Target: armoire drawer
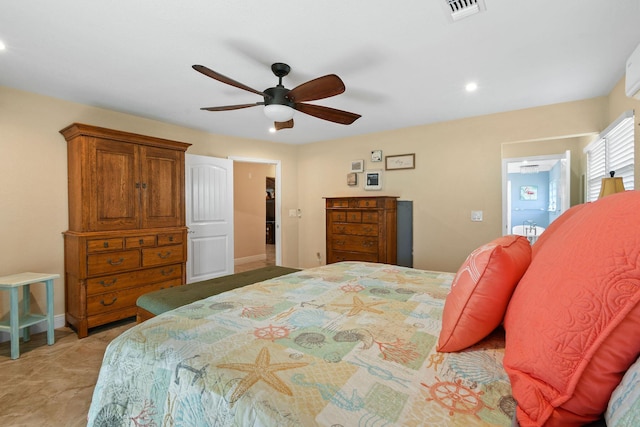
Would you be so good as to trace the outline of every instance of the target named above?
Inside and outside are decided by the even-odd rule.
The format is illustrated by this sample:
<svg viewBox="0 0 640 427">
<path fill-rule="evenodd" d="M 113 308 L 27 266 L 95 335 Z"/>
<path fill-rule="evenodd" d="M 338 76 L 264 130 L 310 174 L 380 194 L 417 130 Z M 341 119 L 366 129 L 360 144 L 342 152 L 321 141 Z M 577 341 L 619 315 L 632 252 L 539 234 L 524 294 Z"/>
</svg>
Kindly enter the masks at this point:
<svg viewBox="0 0 640 427">
<path fill-rule="evenodd" d="M 138 248 L 145 247 L 152 247 L 156 246 L 156 234 L 146 235 L 127 237 L 125 240 L 125 247 L 128 249 Z"/>
<path fill-rule="evenodd" d="M 106 293 L 92 296 L 87 298 L 87 315 L 89 316 L 101 314 L 106 312 L 119 310 L 135 306 L 138 297 L 146 293 L 165 288 L 181 285 L 181 278 L 168 281 L 137 287 L 124 289 L 119 291 Z"/>
<path fill-rule="evenodd" d="M 125 273 L 87 279 L 87 295 L 90 296 L 107 292 L 113 292 L 125 288 L 166 281 L 172 279 L 180 279 L 182 276 L 182 263 Z"/>
<path fill-rule="evenodd" d="M 144 267 L 174 263 L 184 261 L 184 245 L 174 245 L 172 246 L 166 246 L 144 249 L 142 251 L 142 264 Z"/>
<path fill-rule="evenodd" d="M 88 276 L 92 276 L 115 273 L 116 272 L 129 270 L 137 268 L 141 265 L 140 260 L 140 252 L 137 250 L 131 250 L 127 251 L 120 251 L 96 254 L 87 255 L 87 268 Z"/>
<path fill-rule="evenodd" d="M 158 234 L 158 246 L 161 246 L 178 244 L 183 242 L 183 235 L 180 231 L 175 233 L 168 233 Z"/>
<path fill-rule="evenodd" d="M 87 240 L 87 252 L 89 253 L 102 252 L 107 251 L 120 250 L 124 249 L 123 246 L 123 238 L 105 238 L 103 239 L 95 239 Z"/>
</svg>

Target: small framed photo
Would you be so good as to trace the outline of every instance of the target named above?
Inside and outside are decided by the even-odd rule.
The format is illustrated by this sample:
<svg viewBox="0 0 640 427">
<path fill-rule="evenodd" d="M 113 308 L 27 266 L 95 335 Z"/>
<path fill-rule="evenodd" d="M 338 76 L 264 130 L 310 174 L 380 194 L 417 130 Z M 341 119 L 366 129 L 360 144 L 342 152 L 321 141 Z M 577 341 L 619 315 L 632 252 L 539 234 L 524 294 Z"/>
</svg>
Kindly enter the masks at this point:
<svg viewBox="0 0 640 427">
<path fill-rule="evenodd" d="M 382 171 L 378 170 L 369 170 L 365 172 L 365 177 L 364 190 L 382 190 Z"/>
<path fill-rule="evenodd" d="M 371 152 L 371 161 L 374 162 L 381 162 L 382 160 L 382 150 L 374 150 L 372 151 Z"/>
<path fill-rule="evenodd" d="M 388 156 L 385 157 L 385 170 L 415 169 L 415 153 L 410 153 L 412 154 L 407 154 Z"/>
<path fill-rule="evenodd" d="M 363 172 L 364 170 L 364 160 L 352 160 L 350 164 L 350 172 Z"/>
<path fill-rule="evenodd" d="M 357 173 L 353 172 L 348 174 L 347 175 L 347 182 L 348 186 L 357 186 L 358 182 L 357 177 L 358 176 Z"/>
</svg>

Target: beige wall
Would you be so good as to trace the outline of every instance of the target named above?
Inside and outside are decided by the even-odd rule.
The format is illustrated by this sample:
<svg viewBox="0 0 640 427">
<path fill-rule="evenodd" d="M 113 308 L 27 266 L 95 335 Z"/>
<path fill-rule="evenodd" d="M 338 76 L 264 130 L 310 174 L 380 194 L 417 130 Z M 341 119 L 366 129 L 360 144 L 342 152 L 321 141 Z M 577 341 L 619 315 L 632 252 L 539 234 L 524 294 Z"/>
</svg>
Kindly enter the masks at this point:
<svg viewBox="0 0 640 427">
<path fill-rule="evenodd" d="M 607 97 L 472 118 L 300 146 L 300 193 L 299 202 L 303 213 L 300 225 L 300 264 L 304 267 L 317 265 L 316 253 L 320 252 L 325 260 L 324 206 L 322 198 L 328 196 L 379 194 L 397 196 L 401 199 L 414 201 L 414 267 L 425 269 L 455 271 L 473 249 L 501 234 L 501 150 L 504 143 L 548 139 L 593 133 L 597 133 L 607 125 Z M 384 171 L 383 191 L 373 193 L 364 191 L 359 176 L 360 186 L 354 189 L 346 185 L 346 176 L 350 159 L 365 159 L 365 168 L 384 168 L 383 164 L 370 162 L 370 150 L 383 149 L 383 155 L 416 153 L 416 169 L 410 170 Z M 483 210 L 484 222 L 470 222 L 470 210 Z"/>
<path fill-rule="evenodd" d="M 38 95 L 0 86 L 0 234 L 2 241 L 0 248 L 0 276 L 25 271 L 33 271 L 64 274 L 63 233 L 68 227 L 66 143 L 59 130 L 74 122 L 83 123 L 192 143 L 187 153 L 220 157 L 231 156 L 280 160 L 282 172 L 282 209 L 297 208 L 297 146 L 221 136 L 130 115 Z M 283 266 L 298 266 L 298 223 L 296 219 L 283 216 L 282 239 Z M 64 285 L 62 279 L 55 281 L 55 301 L 54 308 L 56 315 L 64 313 Z M 45 307 L 44 292 L 34 286 L 33 310 Z M 0 317 L 7 317 L 9 302 L 7 292 L 0 292 Z"/>
<path fill-rule="evenodd" d="M 266 176 L 274 176 L 274 166 L 268 164 L 239 162 L 235 161 L 234 166 L 234 256 L 236 263 L 266 258 L 265 246 L 266 216 Z"/>
<path fill-rule="evenodd" d="M 0 230 L 3 244 L 0 248 L 0 275 L 24 271 L 39 271 L 63 274 L 63 243 L 61 233 L 67 229 L 66 143 L 58 131 L 73 121 L 192 143 L 188 153 L 221 157 L 231 156 L 280 160 L 282 165 L 282 212 L 300 208 L 301 218 L 281 215 L 283 265 L 293 267 L 311 267 L 325 262 L 324 200 L 325 196 L 384 194 L 414 201 L 414 265 L 418 268 L 455 271 L 471 250 L 499 235 L 501 226 L 501 161 L 503 143 L 556 139 L 598 133 L 625 110 L 640 107 L 640 102 L 625 98 L 622 80 L 608 97 L 497 114 L 299 146 L 220 136 L 125 114 L 0 87 Z M 365 159 L 366 168 L 384 168 L 384 163 L 370 163 L 370 150 L 381 149 L 384 155 L 416 153 L 416 170 L 384 171 L 384 189 L 380 192 L 365 192 L 361 186 L 354 188 L 345 185 L 351 159 Z M 64 314 L 64 287 L 61 279 L 56 284 L 55 313 Z M 470 210 L 484 210 L 484 222 L 470 222 Z M 0 292 L 0 316 L 6 316 L 9 298 Z M 44 307 L 44 294 L 36 288 L 34 306 Z M 636 131 L 636 156 L 640 155 L 640 132 Z M 636 162 L 636 176 L 640 176 L 640 168 Z"/>
</svg>

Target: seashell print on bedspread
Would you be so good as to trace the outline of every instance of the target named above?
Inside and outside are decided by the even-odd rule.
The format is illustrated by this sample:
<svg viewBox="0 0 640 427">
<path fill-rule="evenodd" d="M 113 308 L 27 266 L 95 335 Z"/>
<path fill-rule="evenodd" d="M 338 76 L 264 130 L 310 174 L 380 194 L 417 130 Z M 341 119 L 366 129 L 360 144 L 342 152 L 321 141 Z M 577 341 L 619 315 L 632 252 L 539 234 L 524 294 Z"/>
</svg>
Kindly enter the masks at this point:
<svg viewBox="0 0 640 427">
<path fill-rule="evenodd" d="M 515 407 L 507 377 L 503 369 L 504 333 L 499 330 L 477 345 L 459 353 L 436 353 L 444 301 L 454 274 L 428 271 L 374 263 L 344 262 L 305 270 L 224 293 L 170 311 L 131 328 L 111 343 L 106 351 L 88 417 L 89 426 L 391 426 L 509 426 Z"/>
</svg>

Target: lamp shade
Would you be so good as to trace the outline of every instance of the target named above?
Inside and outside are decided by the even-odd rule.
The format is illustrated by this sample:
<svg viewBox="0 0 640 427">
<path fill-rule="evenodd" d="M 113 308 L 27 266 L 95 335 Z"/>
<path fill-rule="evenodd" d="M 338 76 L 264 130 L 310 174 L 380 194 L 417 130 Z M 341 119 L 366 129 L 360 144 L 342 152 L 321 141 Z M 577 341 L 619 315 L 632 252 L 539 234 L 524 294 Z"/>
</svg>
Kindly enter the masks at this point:
<svg viewBox="0 0 640 427">
<path fill-rule="evenodd" d="M 277 104 L 269 104 L 264 107 L 264 112 L 267 117 L 275 122 L 286 122 L 292 119 L 294 115 L 295 110 L 289 106 Z"/>
<path fill-rule="evenodd" d="M 601 189 L 599 196 L 599 199 L 612 194 L 625 191 L 622 177 L 611 177 L 609 178 L 602 178 Z"/>
</svg>

